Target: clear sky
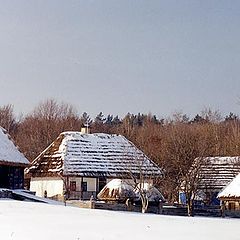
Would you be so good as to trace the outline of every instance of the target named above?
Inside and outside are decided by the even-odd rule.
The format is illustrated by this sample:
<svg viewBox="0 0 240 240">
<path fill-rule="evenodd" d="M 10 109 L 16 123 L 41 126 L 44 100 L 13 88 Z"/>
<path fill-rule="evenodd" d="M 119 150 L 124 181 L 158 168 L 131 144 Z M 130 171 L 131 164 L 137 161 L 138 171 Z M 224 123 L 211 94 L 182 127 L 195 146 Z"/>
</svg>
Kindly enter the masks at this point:
<svg viewBox="0 0 240 240">
<path fill-rule="evenodd" d="M 158 0 L 101 0 L 69 0 L 65 1 L 57 0 L 10 0 L 0 1 L 0 105 L 11 103 L 17 112 L 29 112 L 41 101 L 48 98 L 52 98 L 73 104 L 80 113 L 87 111 L 90 115 L 94 115 L 101 111 L 122 116 L 128 112 L 137 113 L 152 113 L 158 116 L 166 116 L 178 110 L 193 116 L 207 106 L 226 114 L 232 111 L 240 115 L 239 99 L 240 95 L 240 1 L 227 0 L 187 0 L 168 0 L 164 1 Z"/>
</svg>

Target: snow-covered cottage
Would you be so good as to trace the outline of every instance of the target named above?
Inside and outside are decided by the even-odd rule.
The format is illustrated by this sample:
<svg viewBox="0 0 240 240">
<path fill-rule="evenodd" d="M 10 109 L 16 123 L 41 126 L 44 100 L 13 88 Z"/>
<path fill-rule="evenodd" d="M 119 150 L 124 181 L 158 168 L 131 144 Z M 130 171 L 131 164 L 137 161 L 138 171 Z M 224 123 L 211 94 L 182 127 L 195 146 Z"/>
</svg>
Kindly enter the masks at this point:
<svg viewBox="0 0 240 240">
<path fill-rule="evenodd" d="M 226 210 L 239 210 L 240 212 L 240 172 L 218 195 L 218 198 L 221 200 L 223 205 L 225 206 Z"/>
<path fill-rule="evenodd" d="M 25 157 L 18 149 L 14 144 L 11 138 L 7 133 L 6 130 L 1 127 L 0 128 L 0 188 L 16 189 L 20 189 L 24 187 L 24 168 L 28 166 L 29 162 Z"/>
<path fill-rule="evenodd" d="M 31 175 L 30 190 L 35 191 L 37 196 L 46 196 L 61 199 L 66 191 L 70 199 L 89 199 L 92 195 L 96 198 L 96 194 L 113 178 L 129 178 L 131 174 L 157 177 L 162 175 L 162 172 L 156 164 L 152 161 L 132 143 L 122 136 L 114 134 L 113 135 L 100 133 L 90 134 L 79 132 L 64 132 L 59 135 L 57 139 L 38 156 L 32 163 L 28 171 Z"/>
<path fill-rule="evenodd" d="M 232 181 L 240 172 L 240 157 L 208 157 L 205 159 L 206 164 L 202 165 L 200 170 L 201 178 L 200 184 L 198 186 L 198 190 L 203 193 L 205 194 L 207 203 L 212 204 L 219 204 L 219 200 L 217 198 L 218 193 Z"/>
</svg>

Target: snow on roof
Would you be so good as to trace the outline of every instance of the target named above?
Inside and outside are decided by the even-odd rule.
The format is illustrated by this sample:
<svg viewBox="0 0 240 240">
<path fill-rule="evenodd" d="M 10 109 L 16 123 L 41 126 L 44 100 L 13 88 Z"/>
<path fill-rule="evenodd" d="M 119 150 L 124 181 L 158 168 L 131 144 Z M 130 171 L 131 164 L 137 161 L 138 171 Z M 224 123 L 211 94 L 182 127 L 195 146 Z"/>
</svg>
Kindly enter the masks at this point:
<svg viewBox="0 0 240 240">
<path fill-rule="evenodd" d="M 110 190 L 119 188 L 126 189 L 133 189 L 133 187 L 128 184 L 121 179 L 114 179 L 112 180 L 106 184 L 106 188 L 107 186 Z"/>
<path fill-rule="evenodd" d="M 130 184 L 131 180 L 128 181 L 119 179 L 114 179 L 105 185 L 105 186 L 100 192 L 97 197 L 101 200 L 106 200 L 110 201 L 117 200 L 125 201 L 127 198 L 140 200 L 140 196 L 139 191 L 140 189 L 145 192 L 150 202 L 157 201 L 161 200 L 161 202 L 165 200 L 163 196 L 158 189 L 153 186 L 153 185 L 146 182 L 139 184 L 135 188 Z"/>
<path fill-rule="evenodd" d="M 18 149 L 14 144 L 11 138 L 7 133 L 1 126 L 0 128 L 0 161 L 1 163 L 12 164 L 10 163 L 19 164 L 29 164 L 29 162 L 25 157 Z"/>
<path fill-rule="evenodd" d="M 130 172 L 134 174 L 139 174 L 141 172 L 146 175 L 161 175 L 162 173 L 158 166 L 153 162 L 141 151 L 132 143 L 124 137 L 120 135 L 99 133 L 91 134 L 87 134 L 79 132 L 62 132 L 55 141 L 34 160 L 30 169 L 33 174 L 42 175 L 50 173 L 62 173 L 69 176 L 105 176 L 118 177 Z"/>
<path fill-rule="evenodd" d="M 148 196 L 148 201 L 152 202 L 165 201 L 165 199 L 159 190 L 151 184 L 146 182 L 142 183 L 139 183 L 135 189 L 136 196 L 140 199 L 140 190 L 144 192 L 146 192 L 147 198 Z"/>
<path fill-rule="evenodd" d="M 229 183 L 231 184 L 229 184 L 218 194 L 218 198 L 228 198 L 230 197 L 237 198 L 235 197 L 239 198 L 240 196 L 240 173 Z"/>
<path fill-rule="evenodd" d="M 124 201 L 128 198 L 134 198 L 135 195 L 133 187 L 122 180 L 120 179 L 114 179 L 112 180 L 104 186 L 104 188 L 100 191 L 98 195 L 97 194 L 98 199 L 103 200 L 119 200 Z"/>
<path fill-rule="evenodd" d="M 212 189 L 219 190 L 219 191 L 224 187 L 239 173 L 240 173 L 240 157 L 236 156 L 237 157 L 209 157 L 205 158 L 205 164 L 202 165 L 201 168 L 200 174 L 202 175 L 200 184 L 199 185 L 199 189 Z"/>
</svg>

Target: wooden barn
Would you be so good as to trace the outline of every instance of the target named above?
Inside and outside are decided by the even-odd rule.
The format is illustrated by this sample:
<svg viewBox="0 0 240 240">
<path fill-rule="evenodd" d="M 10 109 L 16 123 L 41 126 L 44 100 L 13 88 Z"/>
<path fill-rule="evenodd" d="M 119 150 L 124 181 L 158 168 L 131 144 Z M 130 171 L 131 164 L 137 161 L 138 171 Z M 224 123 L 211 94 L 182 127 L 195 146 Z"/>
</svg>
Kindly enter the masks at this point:
<svg viewBox="0 0 240 240">
<path fill-rule="evenodd" d="M 218 195 L 219 200 L 220 199 L 222 204 L 226 210 L 235 211 L 239 211 L 240 213 L 240 172 Z"/>
<path fill-rule="evenodd" d="M 218 193 L 232 181 L 240 172 L 240 157 L 207 157 L 205 163 L 206 161 L 206 164 L 202 164 L 200 172 L 201 176 L 201 180 L 199 185 L 198 186 L 199 191 L 205 194 L 205 200 L 207 204 L 219 205 L 220 203 L 218 198 L 217 197 Z"/>
<path fill-rule="evenodd" d="M 14 144 L 11 138 L 4 129 L 0 127 L 0 188 L 15 189 L 20 189 L 24 187 L 24 168 L 28 166 L 29 162 Z"/>
<path fill-rule="evenodd" d="M 120 135 L 99 133 L 91 134 L 79 132 L 64 132 L 59 135 L 57 139 L 38 156 L 27 170 L 31 176 L 30 190 L 36 192 L 36 196 L 46 196 L 58 199 L 62 199 L 64 194 L 67 194 L 67 198 L 72 199 L 88 199 L 93 195 L 95 198 L 97 194 L 112 178 L 129 178 L 130 174 L 137 175 L 142 174 L 149 177 L 154 176 L 161 176 L 162 172 L 156 164 L 152 161 L 132 143 L 124 137 Z"/>
</svg>

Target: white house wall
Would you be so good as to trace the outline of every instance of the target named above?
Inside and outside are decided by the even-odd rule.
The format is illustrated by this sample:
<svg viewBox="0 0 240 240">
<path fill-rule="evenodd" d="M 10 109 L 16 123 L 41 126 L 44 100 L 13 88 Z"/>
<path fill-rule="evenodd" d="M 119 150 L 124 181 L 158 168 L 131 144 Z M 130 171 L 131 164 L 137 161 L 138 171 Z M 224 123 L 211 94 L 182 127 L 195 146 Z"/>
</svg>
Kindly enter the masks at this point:
<svg viewBox="0 0 240 240">
<path fill-rule="evenodd" d="M 83 181 L 86 182 L 87 182 L 87 191 L 90 191 L 95 192 L 96 190 L 96 185 L 97 179 L 95 178 L 83 178 Z"/>
<path fill-rule="evenodd" d="M 97 179 L 95 178 L 91 178 L 83 177 L 83 182 L 87 182 L 87 191 L 90 191 L 95 192 L 96 190 L 96 185 Z M 69 180 L 69 184 L 71 181 L 75 181 L 76 183 L 76 191 L 81 191 L 81 186 L 82 178 L 80 177 L 70 177 Z"/>
<path fill-rule="evenodd" d="M 64 187 L 63 180 L 60 178 L 53 178 L 48 177 L 44 178 L 31 178 L 30 187 L 30 191 L 32 191 L 36 192 L 36 196 L 43 197 L 44 197 L 44 192 L 47 191 L 47 197 L 52 197 L 58 195 L 63 195 L 63 185 Z"/>
</svg>

